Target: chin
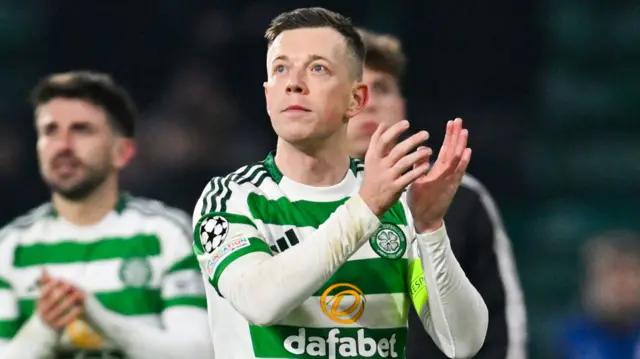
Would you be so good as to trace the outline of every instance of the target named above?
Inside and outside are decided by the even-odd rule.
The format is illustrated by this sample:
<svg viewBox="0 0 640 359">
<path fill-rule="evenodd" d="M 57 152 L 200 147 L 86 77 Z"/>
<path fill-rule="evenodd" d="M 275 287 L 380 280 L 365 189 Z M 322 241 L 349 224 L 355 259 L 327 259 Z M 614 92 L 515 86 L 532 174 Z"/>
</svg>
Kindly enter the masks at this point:
<svg viewBox="0 0 640 359">
<path fill-rule="evenodd" d="M 288 133 L 278 134 L 278 137 L 288 143 L 295 145 L 303 145 L 308 144 L 313 141 L 314 137 L 306 133 L 296 132 L 286 132 Z"/>
<path fill-rule="evenodd" d="M 315 132 L 315 127 L 312 123 L 306 122 L 291 122 L 286 120 L 284 121 L 280 121 L 276 124 L 274 124 L 274 130 L 280 139 L 281 138 L 290 143 L 306 142 L 313 139 Z"/>
</svg>

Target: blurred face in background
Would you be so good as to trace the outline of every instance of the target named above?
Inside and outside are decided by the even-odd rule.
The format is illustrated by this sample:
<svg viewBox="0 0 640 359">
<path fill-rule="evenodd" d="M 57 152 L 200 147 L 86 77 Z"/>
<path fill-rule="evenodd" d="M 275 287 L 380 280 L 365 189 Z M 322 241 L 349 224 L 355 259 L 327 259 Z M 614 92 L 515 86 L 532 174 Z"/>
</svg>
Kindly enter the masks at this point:
<svg viewBox="0 0 640 359">
<path fill-rule="evenodd" d="M 596 315 L 608 322 L 622 324 L 633 324 L 640 320 L 640 257 L 632 254 L 613 252 L 600 254 L 591 264 L 587 282 L 587 307 L 595 311 Z"/>
<path fill-rule="evenodd" d="M 348 141 L 349 151 L 352 156 L 359 158 L 363 158 L 367 150 L 371 136 L 379 124 L 383 123 L 389 125 L 391 125 L 405 119 L 405 107 L 404 100 L 401 94 L 398 82 L 393 76 L 387 73 L 365 68 L 363 79 L 369 90 L 369 99 L 363 111 L 349 121 L 348 128 Z"/>
<path fill-rule="evenodd" d="M 279 138 L 293 144 L 305 145 L 324 140 L 342 130 L 348 118 L 355 116 L 362 108 L 366 101 L 367 93 L 366 86 L 356 81 L 353 71 L 354 60 L 342 35 L 331 28 L 305 28 L 285 31 L 276 37 L 269 49 L 267 57 L 268 80 L 264 84 L 267 108 L 273 127 Z"/>
<path fill-rule="evenodd" d="M 131 157 L 131 151 L 123 151 L 125 139 L 114 132 L 105 111 L 89 102 L 77 99 L 55 98 L 36 108 L 37 151 L 41 175 L 53 192 L 67 199 L 79 200 L 89 195 L 110 176 L 114 176 L 124 167 Z"/>
</svg>

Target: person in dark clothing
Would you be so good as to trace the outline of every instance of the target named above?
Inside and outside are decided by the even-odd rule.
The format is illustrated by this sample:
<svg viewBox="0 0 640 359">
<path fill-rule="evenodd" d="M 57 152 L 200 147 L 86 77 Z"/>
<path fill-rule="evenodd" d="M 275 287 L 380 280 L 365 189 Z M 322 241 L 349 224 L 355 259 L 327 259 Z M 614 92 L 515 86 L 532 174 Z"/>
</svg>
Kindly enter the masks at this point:
<svg viewBox="0 0 640 359">
<path fill-rule="evenodd" d="M 557 335 L 556 358 L 563 359 L 613 359 L 640 358 L 640 285 L 640 234 L 631 231 L 617 230 L 599 234 L 585 243 L 583 250 L 584 276 L 581 311 L 565 317 Z"/>
<path fill-rule="evenodd" d="M 484 346 L 474 358 L 485 359 L 525 359 L 527 339 L 525 306 L 510 243 L 497 208 L 489 193 L 479 181 L 467 174 L 445 218 L 453 251 L 470 281 L 482 295 L 489 309 L 489 326 Z M 381 122 L 389 125 L 405 119 L 405 103 L 400 90 L 400 83 L 404 72 L 406 60 L 399 40 L 395 37 L 359 29 L 367 49 L 365 61 L 364 82 L 368 84 L 370 93 L 368 104 L 360 114 L 350 120 L 348 127 L 348 144 L 352 156 L 363 159 L 372 134 Z M 410 309 L 407 345 L 407 359 L 429 358 L 433 359 L 446 358 L 429 338 L 412 305 Z"/>
</svg>

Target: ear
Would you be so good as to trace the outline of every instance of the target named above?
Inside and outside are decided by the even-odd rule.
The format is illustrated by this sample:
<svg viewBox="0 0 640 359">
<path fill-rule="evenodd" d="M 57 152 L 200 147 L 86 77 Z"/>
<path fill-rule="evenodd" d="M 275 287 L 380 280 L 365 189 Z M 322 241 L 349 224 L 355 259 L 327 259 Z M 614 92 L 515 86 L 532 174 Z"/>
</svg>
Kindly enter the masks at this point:
<svg viewBox="0 0 640 359">
<path fill-rule="evenodd" d="M 120 170 L 124 169 L 132 160 L 136 153 L 136 149 L 134 141 L 130 138 L 120 137 L 117 139 L 114 147 L 113 162 L 114 167 Z"/>
<path fill-rule="evenodd" d="M 269 116 L 270 114 L 270 106 L 268 94 L 269 89 L 268 88 L 268 84 L 267 82 L 263 82 L 263 86 L 265 95 L 266 109 Z"/>
<path fill-rule="evenodd" d="M 367 84 L 359 82 L 353 86 L 351 99 L 349 105 L 348 109 L 345 116 L 349 119 L 355 116 L 363 110 L 367 103 L 369 99 L 369 89 Z"/>
</svg>

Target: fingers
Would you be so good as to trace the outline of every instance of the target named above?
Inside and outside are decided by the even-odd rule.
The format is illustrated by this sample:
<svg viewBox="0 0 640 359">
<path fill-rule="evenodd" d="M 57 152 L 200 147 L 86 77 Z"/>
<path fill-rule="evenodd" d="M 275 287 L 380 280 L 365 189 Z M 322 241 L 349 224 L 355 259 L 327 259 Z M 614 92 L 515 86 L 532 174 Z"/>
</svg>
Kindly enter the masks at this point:
<svg viewBox="0 0 640 359">
<path fill-rule="evenodd" d="M 462 153 L 460 161 L 455 171 L 455 173 L 458 178 L 458 180 L 461 180 L 463 175 L 467 172 L 466 171 L 471 159 L 472 151 L 470 148 L 465 148 Z"/>
<path fill-rule="evenodd" d="M 66 293 L 59 288 L 59 283 L 56 281 L 49 280 L 41 286 L 41 296 L 38 304 L 40 312 L 47 312 L 51 310 L 51 309 Z"/>
<path fill-rule="evenodd" d="M 453 121 L 447 121 L 447 127 L 444 141 L 439 155 L 438 160 L 444 163 L 448 164 L 452 161 L 452 157 L 454 156 L 457 145 L 459 141 L 459 135 L 462 129 L 462 119 L 457 118 Z"/>
<path fill-rule="evenodd" d="M 51 281 L 51 277 L 50 276 L 46 270 L 43 270 L 43 271 L 39 280 L 39 281 L 38 285 L 43 286 L 47 283 Z"/>
<path fill-rule="evenodd" d="M 448 158 L 448 151 L 450 147 L 450 142 L 452 141 L 453 131 L 453 121 L 447 121 L 445 135 L 442 146 L 440 149 L 439 155 L 438 156 L 438 160 L 442 162 Z"/>
<path fill-rule="evenodd" d="M 400 177 L 396 181 L 396 185 L 401 186 L 399 187 L 405 188 L 409 185 L 414 182 L 418 179 L 425 175 L 425 173 L 429 170 L 430 166 L 430 162 L 424 162 L 423 164 L 417 165 L 412 169 Z"/>
<path fill-rule="evenodd" d="M 68 314 L 74 310 L 80 298 L 78 292 L 73 292 L 60 300 L 56 304 L 50 311 L 46 313 L 46 317 L 51 324 L 55 325 L 55 323 L 63 322 L 64 318 L 68 317 Z"/>
<path fill-rule="evenodd" d="M 454 169 L 456 168 L 460 161 L 463 153 L 467 147 L 468 137 L 468 129 L 462 129 L 459 133 L 458 138 L 455 149 L 454 148 L 454 153 L 451 159 L 451 164 Z"/>
<path fill-rule="evenodd" d="M 394 146 L 400 136 L 409 129 L 409 121 L 403 120 L 393 125 L 379 134 L 380 135 L 376 137 L 372 136 L 370 150 L 374 150 L 376 155 L 379 157 L 384 157 L 386 152 Z"/>
<path fill-rule="evenodd" d="M 68 325 L 73 321 L 82 315 L 84 311 L 81 306 L 73 306 L 70 310 L 66 312 L 63 316 L 56 319 L 51 323 L 54 328 L 59 329 L 65 328 Z"/>
<path fill-rule="evenodd" d="M 406 172 L 408 170 L 416 166 L 418 166 L 426 162 L 428 162 L 429 158 L 432 153 L 432 149 L 422 146 L 415 151 L 401 158 L 393 167 L 394 172 L 399 176 Z"/>
<path fill-rule="evenodd" d="M 60 329 L 67 324 L 70 319 L 74 319 L 78 312 L 82 312 L 82 293 L 74 288 L 70 285 L 61 281 L 53 279 L 49 279 L 41 288 L 41 295 L 38 301 L 38 312 L 43 320 L 55 329 Z"/>
<path fill-rule="evenodd" d="M 371 137 L 368 152 L 379 142 L 379 139 L 382 133 L 386 132 L 387 127 L 384 123 L 380 123 Z"/>
<path fill-rule="evenodd" d="M 430 161 L 430 156 L 432 155 L 432 151 L 429 147 L 423 146 L 421 146 L 416 149 L 418 150 L 426 149 L 430 152 L 429 156 L 415 163 L 415 166 L 417 166 Z"/>
<path fill-rule="evenodd" d="M 393 147 L 387 156 L 387 159 L 392 165 L 397 162 L 402 158 L 415 149 L 423 143 L 428 140 L 430 134 L 426 131 L 420 131 L 412 136 Z"/>
</svg>

